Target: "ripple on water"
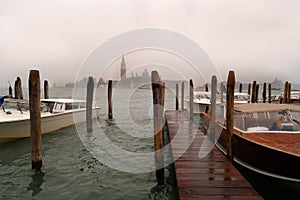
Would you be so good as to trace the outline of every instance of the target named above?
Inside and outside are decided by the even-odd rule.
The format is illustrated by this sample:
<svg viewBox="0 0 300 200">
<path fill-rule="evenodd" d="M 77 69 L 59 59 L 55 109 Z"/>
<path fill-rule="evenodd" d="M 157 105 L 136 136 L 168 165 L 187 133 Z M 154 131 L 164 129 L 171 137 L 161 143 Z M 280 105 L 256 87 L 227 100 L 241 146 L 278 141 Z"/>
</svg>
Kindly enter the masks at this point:
<svg viewBox="0 0 300 200">
<path fill-rule="evenodd" d="M 73 126 L 43 136 L 43 171 L 39 173 L 31 172 L 30 139 L 23 139 L 3 144 L 0 144 L 0 149 L 1 153 L 0 158 L 1 163 L 0 177 L 1 189 L 0 187 L 1 199 L 62 199 L 164 199 L 169 198 L 170 194 L 170 189 L 165 188 L 164 190 L 158 192 L 150 189 L 156 184 L 155 173 L 134 174 L 122 172 L 107 167 L 91 156 L 82 144 L 77 135 L 75 127 Z M 150 151 L 153 146 L 145 142 L 142 144 L 135 137 L 131 142 L 131 147 L 136 148 L 135 151 Z M 112 139 L 119 140 L 127 139 L 119 136 Z M 132 145 L 133 141 L 137 143 Z"/>
</svg>

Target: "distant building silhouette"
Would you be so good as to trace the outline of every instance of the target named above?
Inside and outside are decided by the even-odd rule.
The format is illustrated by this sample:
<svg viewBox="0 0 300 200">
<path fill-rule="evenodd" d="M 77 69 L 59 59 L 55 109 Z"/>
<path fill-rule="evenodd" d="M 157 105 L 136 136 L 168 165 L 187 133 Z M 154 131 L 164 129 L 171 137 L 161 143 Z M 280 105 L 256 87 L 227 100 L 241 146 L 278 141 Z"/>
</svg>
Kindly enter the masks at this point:
<svg viewBox="0 0 300 200">
<path fill-rule="evenodd" d="M 271 88 L 274 90 L 279 90 L 283 89 L 283 82 L 282 81 L 277 79 L 276 77 L 275 79 L 271 84 Z"/>
<path fill-rule="evenodd" d="M 121 63 L 120 72 L 120 80 L 117 84 L 117 87 L 122 88 L 151 88 L 151 80 L 149 72 L 145 69 L 142 74 L 143 75 L 139 75 L 136 73 L 135 77 L 132 71 L 132 76 L 127 78 L 126 73 L 126 64 L 124 56 L 124 54 L 123 54 Z"/>
<path fill-rule="evenodd" d="M 126 78 L 126 65 L 124 57 L 124 53 L 122 56 L 121 67 L 121 80 L 123 77 Z"/>
</svg>

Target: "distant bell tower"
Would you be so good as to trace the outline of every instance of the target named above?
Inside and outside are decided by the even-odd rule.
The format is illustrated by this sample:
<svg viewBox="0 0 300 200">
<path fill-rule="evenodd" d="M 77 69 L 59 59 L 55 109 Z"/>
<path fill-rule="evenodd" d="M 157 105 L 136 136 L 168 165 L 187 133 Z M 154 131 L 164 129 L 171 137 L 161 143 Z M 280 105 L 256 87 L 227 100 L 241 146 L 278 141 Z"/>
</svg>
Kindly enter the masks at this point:
<svg viewBox="0 0 300 200">
<path fill-rule="evenodd" d="M 124 55 L 123 53 L 121 64 L 121 79 L 124 78 L 126 78 L 126 65 L 124 57 Z"/>
</svg>

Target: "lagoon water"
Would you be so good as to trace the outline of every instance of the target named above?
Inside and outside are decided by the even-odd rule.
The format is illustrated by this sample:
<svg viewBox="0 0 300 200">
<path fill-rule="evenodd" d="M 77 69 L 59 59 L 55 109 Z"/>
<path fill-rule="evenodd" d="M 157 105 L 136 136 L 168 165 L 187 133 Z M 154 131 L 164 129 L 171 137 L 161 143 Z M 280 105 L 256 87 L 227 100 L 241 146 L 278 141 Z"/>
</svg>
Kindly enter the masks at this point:
<svg viewBox="0 0 300 200">
<path fill-rule="evenodd" d="M 78 133 L 85 132 L 85 124 L 78 124 L 74 126 L 67 127 L 49 134 L 43 135 L 43 171 L 38 173 L 31 170 L 31 146 L 29 138 L 21 139 L 14 141 L 0 144 L 0 199 L 90 199 L 103 199 L 107 200 L 114 199 L 177 199 L 177 190 L 174 184 L 174 179 L 172 166 L 168 166 L 165 170 L 165 179 L 166 185 L 162 188 L 156 188 L 156 183 L 155 172 L 135 173 L 124 172 L 113 168 L 104 164 L 92 155 L 88 149 L 81 140 Z M 101 116 L 93 121 L 95 133 L 101 129 L 113 144 L 126 151 L 137 153 L 150 152 L 154 150 L 153 143 L 152 104 L 152 91 L 147 89 L 128 90 L 126 89 L 113 89 L 114 120 L 107 120 L 107 88 L 98 88 L 95 93 L 95 98 L 97 105 L 101 106 Z M 240 170 L 266 199 L 275 199 L 280 194 L 287 192 L 278 188 L 274 191 L 271 186 L 265 187 L 273 181 L 267 182 L 259 176 L 254 175 L 239 166 Z M 50 97 L 72 97 L 73 93 L 76 98 L 84 99 L 86 94 L 84 89 L 79 88 L 74 91 L 70 88 L 50 88 Z M 166 109 L 174 109 L 175 98 L 172 91 L 167 90 L 165 104 Z M 6 94 L 8 89 L 0 89 L 0 94 Z M 119 167 L 126 163 L 119 162 L 117 167 Z M 26 99 L 27 93 L 25 89 L 24 94 Z M 145 164 L 140 162 L 141 166 Z"/>
<path fill-rule="evenodd" d="M 173 186 L 174 181 L 169 168 L 165 169 L 166 179 L 166 186 L 159 189 L 155 189 L 156 181 L 155 172 L 137 173 L 132 173 L 124 172 L 108 167 L 93 157 L 83 144 L 76 131 L 85 131 L 84 123 L 77 126 L 71 126 L 42 136 L 43 162 L 43 170 L 39 174 L 31 170 L 31 146 L 29 138 L 21 139 L 14 141 L 0 144 L 0 199 L 90 199 L 176 199 L 176 193 Z M 116 120 L 111 121 L 107 119 L 107 103 L 106 88 L 100 88 L 95 94 L 97 103 L 102 109 L 100 117 L 93 124 L 100 124 L 100 128 L 105 132 L 110 140 L 115 144 L 126 150 L 134 152 L 149 152 L 153 151 L 153 137 L 147 137 L 147 135 L 152 133 L 151 114 L 152 90 L 136 90 L 135 92 L 123 90 L 114 90 L 114 115 Z M 50 97 L 71 97 L 73 91 L 69 88 L 50 88 Z M 144 127 L 143 138 L 128 136 L 126 131 L 131 130 L 131 125 L 138 125 Z M 130 109 L 131 120 L 130 124 L 122 115 L 126 109 Z M 81 97 L 85 98 L 85 91 L 83 88 L 81 92 Z M 0 94 L 6 94 L 7 92 L 4 88 Z M 128 97 L 128 93 L 130 98 L 126 100 L 124 97 Z M 147 108 L 145 113 L 144 111 L 145 105 Z"/>
</svg>

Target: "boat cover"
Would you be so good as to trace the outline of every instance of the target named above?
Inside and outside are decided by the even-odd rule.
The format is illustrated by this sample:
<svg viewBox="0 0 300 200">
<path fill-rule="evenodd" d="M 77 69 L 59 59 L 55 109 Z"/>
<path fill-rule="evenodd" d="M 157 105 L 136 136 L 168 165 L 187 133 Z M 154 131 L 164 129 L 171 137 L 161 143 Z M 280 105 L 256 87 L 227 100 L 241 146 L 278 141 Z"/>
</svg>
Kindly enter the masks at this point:
<svg viewBox="0 0 300 200">
<path fill-rule="evenodd" d="M 234 111 L 239 112 L 247 113 L 260 112 L 266 112 L 277 111 L 288 110 L 299 111 L 300 113 L 300 106 L 295 104 L 278 104 L 260 103 L 250 103 L 246 104 L 235 104 L 234 107 Z"/>
</svg>

